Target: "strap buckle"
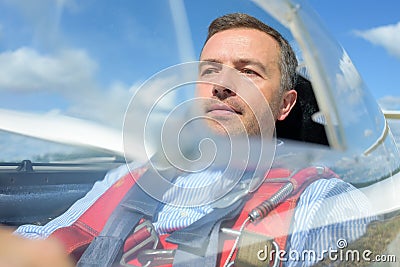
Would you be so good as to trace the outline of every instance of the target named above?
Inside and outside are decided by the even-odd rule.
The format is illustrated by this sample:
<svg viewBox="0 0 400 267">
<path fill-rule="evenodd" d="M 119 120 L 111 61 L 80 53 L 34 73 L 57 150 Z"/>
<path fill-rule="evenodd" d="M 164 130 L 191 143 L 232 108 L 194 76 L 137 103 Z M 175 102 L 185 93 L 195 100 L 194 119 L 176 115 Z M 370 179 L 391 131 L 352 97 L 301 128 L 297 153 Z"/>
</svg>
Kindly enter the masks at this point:
<svg viewBox="0 0 400 267">
<path fill-rule="evenodd" d="M 244 230 L 239 231 L 227 228 L 221 228 L 221 232 L 232 236 L 236 236 L 237 238 L 236 242 L 238 242 L 235 260 L 231 261 L 230 257 L 228 255 L 227 263 L 226 261 L 224 267 L 238 266 L 238 267 L 247 266 L 263 266 L 278 267 L 280 264 L 279 252 L 280 250 L 279 246 L 272 237 L 267 236 Z M 235 249 L 236 245 L 232 248 Z M 231 253 L 233 254 L 233 250 Z"/>
<path fill-rule="evenodd" d="M 154 249 L 158 248 L 159 244 L 159 238 L 151 222 L 147 220 L 145 220 L 137 226 L 134 230 L 133 234 L 126 239 L 125 247 L 130 247 L 122 256 L 120 263 L 121 266 L 129 267 L 133 266 L 127 262 L 136 258 L 141 251 L 149 249 Z M 142 266 L 150 266 L 150 261 Z"/>
<path fill-rule="evenodd" d="M 139 262 L 143 264 L 143 263 L 147 263 L 144 266 L 150 267 L 155 266 L 166 265 L 171 264 L 173 263 L 176 250 L 164 249 L 150 249 L 146 250 L 140 251 L 137 257 Z"/>
</svg>

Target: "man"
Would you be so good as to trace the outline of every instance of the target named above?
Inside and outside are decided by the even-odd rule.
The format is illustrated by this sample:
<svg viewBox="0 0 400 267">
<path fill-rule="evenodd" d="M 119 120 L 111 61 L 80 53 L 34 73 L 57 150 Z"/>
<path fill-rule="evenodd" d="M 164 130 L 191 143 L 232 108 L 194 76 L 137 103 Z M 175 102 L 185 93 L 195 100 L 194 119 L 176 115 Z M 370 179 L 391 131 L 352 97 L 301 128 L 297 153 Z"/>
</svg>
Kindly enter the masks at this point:
<svg viewBox="0 0 400 267">
<path fill-rule="evenodd" d="M 243 14 L 230 14 L 216 19 L 210 24 L 208 36 L 200 56 L 201 62 L 199 73 L 201 79 L 207 81 L 211 75 L 219 78 L 225 67 L 251 80 L 263 97 L 242 96 L 248 94 L 242 87 L 226 86 L 225 82 L 229 82 L 229 75 L 217 83 L 199 83 L 196 95 L 206 99 L 201 110 L 209 119 L 207 124 L 213 132 L 223 135 L 227 134 L 235 136 L 259 136 L 269 120 L 265 114 L 272 114 L 273 120 L 285 120 L 296 102 L 297 94 L 295 90 L 297 61 L 295 55 L 287 41 L 276 31 L 253 17 Z M 316 256 L 306 259 L 286 258 L 288 265 L 311 265 L 322 258 L 324 250 L 335 249 L 337 240 L 343 238 L 350 242 L 363 234 L 369 221 L 368 202 L 362 194 L 349 185 L 334 177 L 330 179 L 321 179 L 314 182 L 306 188 L 296 200 L 297 206 L 288 224 L 286 248 L 297 252 L 312 250 L 318 252 Z M 116 182 L 129 171 L 123 166 L 108 173 L 104 180 L 95 184 L 92 190 L 82 199 L 77 202 L 64 214 L 43 226 L 24 225 L 18 228 L 16 233 L 29 238 L 47 238 L 58 229 L 72 224 L 102 195 Z M 214 211 L 214 207 L 208 204 L 197 206 L 180 206 L 169 204 L 177 196 L 170 194 L 166 194 L 163 202 L 158 205 L 157 213 L 152 222 L 157 233 L 162 234 L 176 232 L 193 224 Z M 204 172 L 178 176 L 174 181 L 175 185 L 182 186 L 201 185 L 222 175 L 206 169 Z M 355 218 L 353 223 L 325 225 L 338 217 Z M 345 210 L 339 205 L 324 206 L 325 200 L 332 196 L 336 196 L 336 203 L 346 203 Z M 227 264 L 232 259 L 230 254 L 226 259 Z M 182 199 L 188 199 L 192 196 L 183 196 Z"/>
<path fill-rule="evenodd" d="M 209 34 L 201 54 L 200 60 L 208 62 L 224 64 L 237 70 L 251 80 L 257 87 L 268 102 L 275 120 L 284 120 L 296 102 L 297 92 L 293 90 L 295 86 L 297 61 L 293 51 L 287 42 L 280 34 L 266 25 L 250 19 L 244 16 L 239 15 L 231 18 L 227 17 L 216 20 L 210 25 Z M 222 86 L 205 86 L 199 85 L 198 95 L 202 97 L 208 97 L 212 99 L 217 99 L 232 107 L 236 112 L 222 114 L 216 110 L 206 111 L 207 115 L 224 125 L 230 134 L 255 135 L 260 135 L 259 123 L 255 122 L 254 114 L 268 114 L 269 107 L 265 104 L 264 99 L 258 99 L 258 102 L 253 102 L 251 107 L 244 105 L 242 98 L 248 88 L 237 88 L 235 92 Z M 247 132 L 238 132 L 238 121 L 232 122 L 233 114 L 238 115 Z M 232 26 L 236 23 L 243 26 Z M 267 34 L 261 34 L 260 30 Z"/>
</svg>

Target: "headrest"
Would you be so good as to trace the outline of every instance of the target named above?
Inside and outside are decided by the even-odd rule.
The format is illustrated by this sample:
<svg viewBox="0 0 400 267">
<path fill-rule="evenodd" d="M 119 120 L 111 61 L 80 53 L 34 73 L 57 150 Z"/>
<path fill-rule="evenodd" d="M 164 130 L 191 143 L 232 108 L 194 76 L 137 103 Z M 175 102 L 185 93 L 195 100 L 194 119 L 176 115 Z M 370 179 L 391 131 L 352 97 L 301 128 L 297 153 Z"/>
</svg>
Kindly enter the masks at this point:
<svg viewBox="0 0 400 267">
<path fill-rule="evenodd" d="M 295 89 L 297 92 L 297 102 L 285 120 L 276 122 L 276 130 L 278 138 L 288 139 L 313 143 L 325 145 L 329 145 L 324 126 L 313 121 L 311 117 L 314 113 L 318 112 L 319 108 L 312 87 L 311 82 L 299 75 Z"/>
</svg>

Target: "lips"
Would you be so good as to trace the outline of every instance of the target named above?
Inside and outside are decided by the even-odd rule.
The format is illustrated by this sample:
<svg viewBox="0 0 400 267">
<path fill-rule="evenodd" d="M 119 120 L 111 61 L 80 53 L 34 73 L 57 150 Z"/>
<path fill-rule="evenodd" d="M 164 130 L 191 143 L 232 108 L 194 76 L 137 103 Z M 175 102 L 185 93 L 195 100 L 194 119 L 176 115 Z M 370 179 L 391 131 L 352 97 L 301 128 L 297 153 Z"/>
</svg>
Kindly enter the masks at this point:
<svg viewBox="0 0 400 267">
<path fill-rule="evenodd" d="M 210 114 L 219 115 L 229 115 L 236 114 L 240 115 L 242 114 L 240 110 L 234 106 L 223 103 L 216 103 L 209 105 L 206 109 L 206 113 Z"/>
</svg>

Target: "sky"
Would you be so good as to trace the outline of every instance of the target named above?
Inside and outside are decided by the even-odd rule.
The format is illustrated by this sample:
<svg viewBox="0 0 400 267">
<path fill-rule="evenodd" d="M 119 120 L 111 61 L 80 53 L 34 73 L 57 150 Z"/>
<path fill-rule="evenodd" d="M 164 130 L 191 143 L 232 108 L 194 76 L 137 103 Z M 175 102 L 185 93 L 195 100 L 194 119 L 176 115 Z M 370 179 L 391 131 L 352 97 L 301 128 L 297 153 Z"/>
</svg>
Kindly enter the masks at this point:
<svg viewBox="0 0 400 267">
<path fill-rule="evenodd" d="M 119 126 L 126 107 L 135 91 L 145 81 L 160 70 L 183 61 L 196 59 L 203 43 L 208 23 L 218 15 L 229 12 L 248 11 L 261 19 L 265 18 L 262 11 L 253 11 L 254 4 L 248 1 L 229 0 L 211 1 L 212 7 L 204 1 L 183 1 L 188 15 L 187 22 L 184 17 L 174 21 L 173 12 L 179 12 L 179 0 L 170 0 L 176 4 L 172 10 L 167 1 L 156 1 L 157 5 L 150 1 L 131 1 L 115 0 L 111 6 L 108 1 L 46 0 L 29 1 L 19 0 L 0 0 L 0 104 L 0 109 L 22 110 L 32 112 L 64 114 L 91 119 L 115 126 Z M 328 30 L 344 47 L 375 98 L 384 109 L 400 109 L 400 14 L 400 2 L 396 0 L 383 0 L 378 2 L 370 0 L 309 0 Z M 185 40 L 185 35 L 192 36 L 190 41 Z"/>
<path fill-rule="evenodd" d="M 333 1 L 323 0 L 309 0 L 309 2 L 318 13 L 324 22 L 326 27 L 331 33 L 344 47 L 366 83 L 374 97 L 378 100 L 382 107 L 388 109 L 400 109 L 400 2 L 395 0 L 384 0 L 380 1 L 366 0 L 337 0 Z"/>
</svg>

